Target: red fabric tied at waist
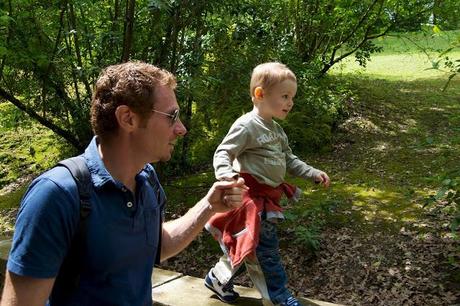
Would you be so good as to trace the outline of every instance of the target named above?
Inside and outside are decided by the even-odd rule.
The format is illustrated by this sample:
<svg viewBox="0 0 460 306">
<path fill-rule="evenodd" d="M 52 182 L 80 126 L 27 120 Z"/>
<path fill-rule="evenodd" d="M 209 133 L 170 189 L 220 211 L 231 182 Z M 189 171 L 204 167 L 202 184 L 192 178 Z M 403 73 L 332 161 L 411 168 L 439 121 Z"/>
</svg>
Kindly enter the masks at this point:
<svg viewBox="0 0 460 306">
<path fill-rule="evenodd" d="M 241 207 L 224 213 L 218 213 L 211 218 L 206 225 L 206 228 L 219 243 L 223 250 L 229 257 L 233 267 L 237 266 L 248 256 L 254 259 L 255 255 L 255 250 L 259 241 L 259 236 L 261 217 L 264 210 L 269 215 L 275 215 L 282 216 L 282 209 L 279 204 L 282 195 L 285 194 L 289 199 L 298 200 L 298 195 L 302 192 L 296 187 L 286 183 L 282 183 L 277 187 L 273 187 L 260 183 L 250 174 L 243 173 L 239 175 L 244 178 L 246 184 L 250 189 L 243 194 L 243 203 Z"/>
</svg>

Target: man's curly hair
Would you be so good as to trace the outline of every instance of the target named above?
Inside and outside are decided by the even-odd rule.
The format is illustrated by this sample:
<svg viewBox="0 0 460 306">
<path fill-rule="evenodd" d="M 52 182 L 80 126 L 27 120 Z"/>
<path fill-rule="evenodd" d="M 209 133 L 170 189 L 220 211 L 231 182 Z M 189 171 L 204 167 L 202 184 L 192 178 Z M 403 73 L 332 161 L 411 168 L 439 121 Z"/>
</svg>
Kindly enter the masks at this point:
<svg viewBox="0 0 460 306">
<path fill-rule="evenodd" d="M 153 98 L 156 87 L 165 85 L 174 90 L 176 86 L 176 78 L 169 72 L 153 65 L 141 62 L 127 62 L 121 64 L 109 66 L 102 71 L 96 83 L 92 99 L 91 112 L 91 123 L 93 131 L 98 137 L 103 138 L 114 134 L 118 129 L 118 123 L 114 113 L 119 105 L 127 105 L 134 112 L 140 115 L 142 119 L 146 121 L 150 116 L 155 102 Z"/>
</svg>

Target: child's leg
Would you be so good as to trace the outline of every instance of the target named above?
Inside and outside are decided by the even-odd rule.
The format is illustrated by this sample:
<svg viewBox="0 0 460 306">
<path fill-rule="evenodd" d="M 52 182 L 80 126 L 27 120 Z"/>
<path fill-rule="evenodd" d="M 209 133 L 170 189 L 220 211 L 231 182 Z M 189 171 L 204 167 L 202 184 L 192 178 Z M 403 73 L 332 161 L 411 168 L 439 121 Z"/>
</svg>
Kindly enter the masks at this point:
<svg viewBox="0 0 460 306">
<path fill-rule="evenodd" d="M 239 266 L 232 268 L 230 261 L 227 255 L 225 255 L 225 254 L 221 256 L 219 260 L 211 271 L 212 271 L 216 278 L 224 285 L 225 285 L 233 279 L 236 273 L 237 273 L 241 266 Z"/>
<path fill-rule="evenodd" d="M 281 261 L 281 257 L 279 251 L 279 246 L 276 223 L 264 219 L 261 224 L 259 244 L 256 250 L 256 254 L 260 264 L 260 266 L 264 274 L 270 300 L 275 304 L 279 304 L 284 302 L 289 299 L 292 295 L 287 288 L 287 276 Z"/>
<path fill-rule="evenodd" d="M 232 268 L 229 260 L 225 254 L 220 259 L 218 263 L 209 271 L 205 278 L 205 286 L 209 289 L 213 291 L 222 301 L 228 303 L 232 303 L 239 298 L 239 294 L 233 290 L 233 279 L 242 265 L 238 267 Z"/>
<path fill-rule="evenodd" d="M 254 285 L 261 295 L 263 304 L 265 306 L 272 306 L 273 304 L 269 294 L 265 277 L 259 262 L 257 258 L 252 260 L 246 259 L 244 262 L 247 269 L 249 275 Z"/>
</svg>

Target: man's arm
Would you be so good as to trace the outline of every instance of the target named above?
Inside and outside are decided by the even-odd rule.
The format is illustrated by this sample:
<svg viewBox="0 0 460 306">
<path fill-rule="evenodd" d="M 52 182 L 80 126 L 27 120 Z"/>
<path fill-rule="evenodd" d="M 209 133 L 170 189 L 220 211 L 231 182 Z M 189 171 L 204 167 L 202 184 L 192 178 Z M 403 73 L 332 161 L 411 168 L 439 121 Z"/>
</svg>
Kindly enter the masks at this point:
<svg viewBox="0 0 460 306">
<path fill-rule="evenodd" d="M 215 213 L 227 211 L 241 206 L 242 202 L 242 194 L 247 188 L 244 184 L 244 180 L 241 178 L 232 182 L 228 181 L 217 182 L 213 185 L 206 196 L 193 207 L 182 217 L 165 223 L 163 225 L 161 252 L 161 260 L 164 260 L 175 255 L 187 247 L 190 242 L 199 234 L 206 223 Z"/>
<path fill-rule="evenodd" d="M 49 298 L 55 279 L 51 278 L 42 279 L 16 275 L 16 274 L 7 271 L 6 274 L 4 287 L 2 297 L 0 303 L 1 306 L 43 306 Z"/>
</svg>

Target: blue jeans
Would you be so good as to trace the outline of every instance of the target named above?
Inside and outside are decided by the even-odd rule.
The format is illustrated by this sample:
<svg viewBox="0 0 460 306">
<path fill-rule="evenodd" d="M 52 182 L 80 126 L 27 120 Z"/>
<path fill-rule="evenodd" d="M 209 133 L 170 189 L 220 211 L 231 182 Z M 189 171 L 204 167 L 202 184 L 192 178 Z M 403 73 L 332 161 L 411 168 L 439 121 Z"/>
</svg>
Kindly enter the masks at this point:
<svg viewBox="0 0 460 306">
<path fill-rule="evenodd" d="M 279 244 L 277 232 L 277 227 L 276 223 L 266 220 L 262 220 L 261 224 L 259 240 L 259 244 L 256 249 L 256 255 L 264 275 L 269 295 L 272 303 L 277 304 L 286 300 L 292 295 L 287 288 L 287 276 L 281 261 L 281 257 L 279 251 Z"/>
</svg>

